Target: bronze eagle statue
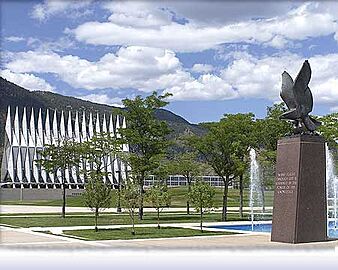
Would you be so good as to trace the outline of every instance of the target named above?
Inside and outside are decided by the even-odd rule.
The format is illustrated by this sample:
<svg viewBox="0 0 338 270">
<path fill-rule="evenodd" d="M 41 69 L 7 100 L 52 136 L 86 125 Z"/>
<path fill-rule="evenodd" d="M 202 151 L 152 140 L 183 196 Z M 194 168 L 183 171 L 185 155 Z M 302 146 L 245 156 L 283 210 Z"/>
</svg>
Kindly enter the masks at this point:
<svg viewBox="0 0 338 270">
<path fill-rule="evenodd" d="M 282 119 L 292 120 L 294 124 L 294 133 L 304 133 L 308 132 L 313 133 L 317 127 L 321 125 L 321 123 L 309 115 L 313 108 L 313 97 L 310 89 L 308 85 L 310 81 L 311 77 L 311 69 L 308 60 L 305 60 L 302 67 L 294 82 L 290 75 L 285 71 L 282 74 L 282 83 L 280 96 L 286 104 L 289 109 L 279 117 Z"/>
</svg>

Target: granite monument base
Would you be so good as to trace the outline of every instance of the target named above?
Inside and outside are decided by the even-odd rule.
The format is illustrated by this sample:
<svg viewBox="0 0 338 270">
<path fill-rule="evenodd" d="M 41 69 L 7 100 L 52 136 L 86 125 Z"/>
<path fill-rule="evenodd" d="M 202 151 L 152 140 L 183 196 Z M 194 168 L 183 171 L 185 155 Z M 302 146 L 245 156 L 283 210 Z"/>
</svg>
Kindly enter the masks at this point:
<svg viewBox="0 0 338 270">
<path fill-rule="evenodd" d="M 321 136 L 315 135 L 294 135 L 294 136 L 283 138 L 278 141 L 275 187 L 271 240 L 275 242 L 294 243 L 301 243 L 323 241 L 327 241 L 326 208 L 326 170 L 325 147 L 325 141 Z"/>
</svg>

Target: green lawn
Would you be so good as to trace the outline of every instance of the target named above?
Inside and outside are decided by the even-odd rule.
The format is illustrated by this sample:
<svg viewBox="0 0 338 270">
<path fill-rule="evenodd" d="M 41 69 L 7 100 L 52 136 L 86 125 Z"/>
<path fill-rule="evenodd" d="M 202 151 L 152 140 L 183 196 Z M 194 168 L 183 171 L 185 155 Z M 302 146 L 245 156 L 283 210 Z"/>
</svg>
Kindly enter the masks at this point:
<svg viewBox="0 0 338 270">
<path fill-rule="evenodd" d="M 171 207 L 186 207 L 187 187 L 175 187 L 169 189 L 171 196 Z M 27 205 L 50 206 L 62 206 L 62 199 L 58 200 L 47 200 L 25 201 L 1 201 L 1 204 L 6 204 L 11 205 L 15 204 L 20 205 Z M 228 207 L 239 206 L 239 190 L 235 189 L 229 189 L 228 200 Z M 85 206 L 82 197 L 78 196 L 79 197 L 71 197 L 67 198 L 67 207 L 78 207 Z M 223 189 L 221 188 L 216 188 L 215 203 L 215 207 L 221 207 L 222 203 Z M 272 206 L 273 200 L 273 191 L 265 191 L 265 206 Z M 244 206 L 249 206 L 249 191 L 245 189 L 244 194 Z M 116 207 L 117 195 L 116 190 L 113 191 L 112 207 Z M 150 207 L 146 202 L 145 207 Z"/>
<path fill-rule="evenodd" d="M 181 228 L 167 227 L 163 227 L 159 229 L 156 227 L 135 227 L 136 236 L 131 234 L 131 228 L 107 229 L 102 229 L 97 232 L 93 230 L 78 230 L 64 231 L 63 233 L 66 235 L 79 237 L 84 238 L 90 240 L 117 240 L 124 239 L 122 240 L 133 239 L 138 239 L 161 238 L 180 237 L 199 236 L 222 235 L 234 234 L 229 232 L 212 232 L 206 231 L 202 232 L 199 230 Z"/>
<path fill-rule="evenodd" d="M 20 217 L 0 216 L 0 224 L 4 224 L 22 227 L 48 227 L 71 226 L 94 226 L 94 217 L 92 216 L 71 215 L 63 219 L 59 216 L 54 216 L 46 215 L 43 217 L 40 216 L 36 217 L 32 216 L 26 217 Z M 162 213 L 160 217 L 160 223 L 182 223 L 199 222 L 199 214 L 196 213 L 188 215 L 184 213 Z M 101 225 L 123 225 L 130 224 L 130 217 L 126 214 L 106 214 L 99 217 L 98 224 Z M 157 224 L 157 218 L 155 213 L 149 213 L 145 212 L 143 221 L 139 221 L 136 216 L 136 224 Z M 221 213 L 208 213 L 204 215 L 204 222 L 217 222 L 221 221 Z M 241 220 L 238 213 L 228 213 L 228 221 L 232 221 Z M 245 215 L 244 220 L 249 220 L 249 216 Z M 266 216 L 265 219 L 271 219 L 271 216 Z"/>
</svg>

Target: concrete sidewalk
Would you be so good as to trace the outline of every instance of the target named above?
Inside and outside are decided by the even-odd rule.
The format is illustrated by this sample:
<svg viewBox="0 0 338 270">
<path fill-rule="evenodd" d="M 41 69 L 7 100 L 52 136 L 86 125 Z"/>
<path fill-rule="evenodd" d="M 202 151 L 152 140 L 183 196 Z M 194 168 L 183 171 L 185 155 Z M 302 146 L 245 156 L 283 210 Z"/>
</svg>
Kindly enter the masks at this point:
<svg viewBox="0 0 338 270">
<path fill-rule="evenodd" d="M 44 249 L 77 249 L 100 248 L 126 249 L 147 250 L 170 249 L 227 249 L 233 251 L 238 249 L 243 250 L 265 249 L 268 250 L 274 249 L 293 250 L 312 250 L 323 249 L 334 252 L 338 245 L 338 241 L 333 241 L 302 244 L 291 244 L 275 243 L 270 241 L 270 234 L 247 234 L 212 236 L 188 237 L 157 239 L 123 240 L 87 241 L 60 236 L 50 235 L 32 231 L 28 228 L 20 229 L 0 227 L 1 238 L 0 248 L 35 248 L 39 250 Z"/>
<path fill-rule="evenodd" d="M 61 206 L 42 206 L 20 205 L 0 205 L 0 213 L 4 214 L 8 214 L 31 213 L 61 213 Z M 66 207 L 66 213 L 85 212 L 91 212 L 90 208 L 82 207 Z M 162 211 L 169 212 L 185 212 L 187 208 L 166 208 Z M 116 213 L 118 209 L 114 208 L 107 208 L 103 212 L 107 213 L 111 212 Z M 228 211 L 239 211 L 239 207 L 228 207 Z M 144 212 L 155 212 L 155 208 L 144 208 Z M 271 211 L 273 207 L 265 207 L 266 211 Z M 244 207 L 243 211 L 248 211 L 251 209 L 248 207 Z M 222 211 L 222 208 L 215 208 L 215 211 Z M 260 211 L 262 208 L 254 208 L 255 211 Z"/>
</svg>

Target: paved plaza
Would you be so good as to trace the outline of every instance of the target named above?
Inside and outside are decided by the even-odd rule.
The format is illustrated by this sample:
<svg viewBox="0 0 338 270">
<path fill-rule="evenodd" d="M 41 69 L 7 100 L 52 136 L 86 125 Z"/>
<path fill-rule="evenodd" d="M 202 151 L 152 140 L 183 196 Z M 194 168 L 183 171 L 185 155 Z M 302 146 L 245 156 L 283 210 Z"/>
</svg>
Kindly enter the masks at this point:
<svg viewBox="0 0 338 270">
<path fill-rule="evenodd" d="M 0 248 L 28 248 L 43 249 L 47 248 L 52 249 L 72 249 L 76 248 L 85 249 L 97 248 L 132 249 L 156 249 L 160 248 L 165 249 L 249 249 L 323 249 L 334 251 L 338 246 L 338 241 L 320 242 L 316 243 L 298 244 L 294 245 L 290 244 L 276 243 L 270 242 L 270 234 L 266 233 L 259 233 L 216 236 L 185 237 L 177 238 L 155 239 L 127 240 L 115 240 L 93 241 L 88 241 L 61 236 L 47 234 L 40 232 L 32 231 L 36 228 L 11 228 L 0 226 Z M 70 227 L 67 229 L 76 229 Z M 170 225 L 175 226 L 175 224 Z"/>
<path fill-rule="evenodd" d="M 62 230 L 89 229 L 93 229 L 93 226 L 53 227 L 13 228 L 4 225 L 0 227 L 0 247 L 3 249 L 24 248 L 47 249 L 90 249 L 97 248 L 130 249 L 232 249 L 307 249 L 324 249 L 334 251 L 338 246 L 338 241 L 333 241 L 292 245 L 292 244 L 275 243 L 270 241 L 270 233 L 251 233 L 231 235 L 204 236 L 156 239 L 122 240 L 87 241 L 81 239 L 77 239 L 55 234 L 62 234 Z M 27 214 L 28 218 L 30 213 L 60 213 L 60 207 L 49 206 L 7 205 L 0 205 L 1 214 Z M 178 224 L 162 224 L 162 226 L 169 226 L 191 228 L 199 227 L 197 223 L 180 223 Z M 84 212 L 90 212 L 89 209 L 82 207 L 67 207 L 67 213 Z M 168 211 L 174 212 L 186 210 L 183 208 L 170 208 Z M 103 228 L 114 228 L 121 227 L 120 225 L 112 225 L 108 226 L 100 226 Z M 136 225 L 142 227 L 157 226 L 157 224 Z M 229 211 L 236 211 L 237 207 L 229 207 Z M 106 212 L 115 212 L 117 209 L 111 208 Z M 43 233 L 50 230 L 53 234 Z M 155 211 L 152 209 L 146 209 L 146 211 Z M 212 223 L 205 223 L 205 225 L 212 225 Z M 129 227 L 125 224 L 123 227 Z"/>
</svg>

